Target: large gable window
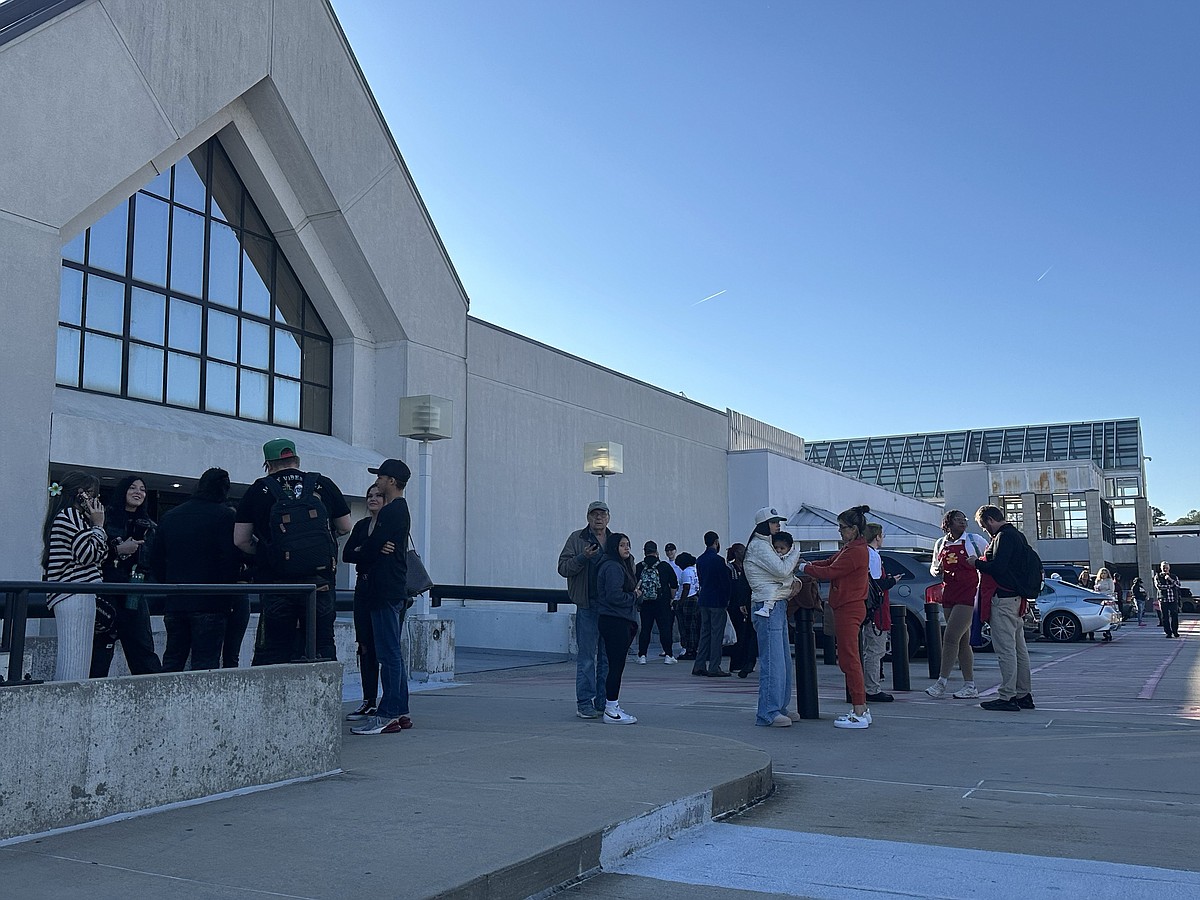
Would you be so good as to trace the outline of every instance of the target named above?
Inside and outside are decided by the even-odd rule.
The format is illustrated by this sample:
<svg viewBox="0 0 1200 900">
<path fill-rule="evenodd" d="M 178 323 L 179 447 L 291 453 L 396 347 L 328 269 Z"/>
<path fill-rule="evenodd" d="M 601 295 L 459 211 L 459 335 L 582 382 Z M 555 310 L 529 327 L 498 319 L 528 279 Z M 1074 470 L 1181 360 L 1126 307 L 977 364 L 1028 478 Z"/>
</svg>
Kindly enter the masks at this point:
<svg viewBox="0 0 1200 900">
<path fill-rule="evenodd" d="M 331 432 L 332 339 L 219 143 L 214 138 L 193 152 L 64 247 L 57 352 L 58 385 L 324 433 Z"/>
</svg>

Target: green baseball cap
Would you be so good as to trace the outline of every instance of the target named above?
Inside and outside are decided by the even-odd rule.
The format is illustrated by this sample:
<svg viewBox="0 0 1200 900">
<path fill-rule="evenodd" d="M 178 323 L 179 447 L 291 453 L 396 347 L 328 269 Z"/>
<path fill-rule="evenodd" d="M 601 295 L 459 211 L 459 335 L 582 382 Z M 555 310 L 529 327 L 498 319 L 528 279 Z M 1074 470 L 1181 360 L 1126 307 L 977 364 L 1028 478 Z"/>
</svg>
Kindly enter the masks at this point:
<svg viewBox="0 0 1200 900">
<path fill-rule="evenodd" d="M 270 462 L 283 459 L 298 458 L 294 442 L 288 439 L 278 438 L 267 442 L 263 446 L 264 462 Z"/>
</svg>

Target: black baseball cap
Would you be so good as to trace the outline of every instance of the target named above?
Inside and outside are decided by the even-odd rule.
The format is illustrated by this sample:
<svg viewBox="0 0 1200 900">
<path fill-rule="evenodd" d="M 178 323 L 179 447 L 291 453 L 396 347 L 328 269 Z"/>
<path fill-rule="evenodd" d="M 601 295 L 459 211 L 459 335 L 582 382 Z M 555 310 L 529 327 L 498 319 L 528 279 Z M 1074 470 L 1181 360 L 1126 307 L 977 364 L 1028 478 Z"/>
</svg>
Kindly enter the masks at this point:
<svg viewBox="0 0 1200 900">
<path fill-rule="evenodd" d="M 394 478 L 403 485 L 411 478 L 411 470 L 402 460 L 389 458 L 384 460 L 378 467 L 366 469 L 370 474 L 381 475 Z"/>
</svg>

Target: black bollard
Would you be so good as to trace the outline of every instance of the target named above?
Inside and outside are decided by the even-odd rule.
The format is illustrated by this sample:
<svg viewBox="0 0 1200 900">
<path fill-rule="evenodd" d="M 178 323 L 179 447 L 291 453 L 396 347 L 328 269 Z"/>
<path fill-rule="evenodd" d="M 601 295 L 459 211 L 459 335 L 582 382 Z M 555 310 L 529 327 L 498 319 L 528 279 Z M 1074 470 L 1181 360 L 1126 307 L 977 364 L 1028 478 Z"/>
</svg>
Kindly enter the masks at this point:
<svg viewBox="0 0 1200 900">
<path fill-rule="evenodd" d="M 802 608 L 797 610 L 794 618 L 795 638 L 796 709 L 802 719 L 819 719 L 820 715 L 817 688 L 816 645 L 814 630 L 814 610 Z"/>
<path fill-rule="evenodd" d="M 890 608 L 892 621 L 891 636 L 891 658 L 894 690 L 907 691 L 911 689 L 910 681 L 908 635 L 906 616 L 906 607 L 901 604 L 893 604 Z"/>
<path fill-rule="evenodd" d="M 942 635 L 940 621 L 940 614 L 941 604 L 926 602 L 925 607 L 925 636 L 929 676 L 932 680 L 939 678 L 942 660 Z"/>
</svg>

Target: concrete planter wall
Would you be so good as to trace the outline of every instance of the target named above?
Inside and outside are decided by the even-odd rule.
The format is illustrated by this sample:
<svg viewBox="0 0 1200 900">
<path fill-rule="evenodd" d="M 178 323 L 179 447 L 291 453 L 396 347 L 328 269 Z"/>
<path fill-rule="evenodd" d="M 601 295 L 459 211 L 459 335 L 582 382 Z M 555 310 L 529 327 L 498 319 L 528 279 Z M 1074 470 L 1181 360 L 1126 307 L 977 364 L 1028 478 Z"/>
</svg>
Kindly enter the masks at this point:
<svg viewBox="0 0 1200 900">
<path fill-rule="evenodd" d="M 0 783 L 0 841 L 181 801 L 338 771 L 341 747 L 342 665 L 332 662 L 30 685 L 0 688 L 0 758 L 5 761 Z"/>
</svg>

